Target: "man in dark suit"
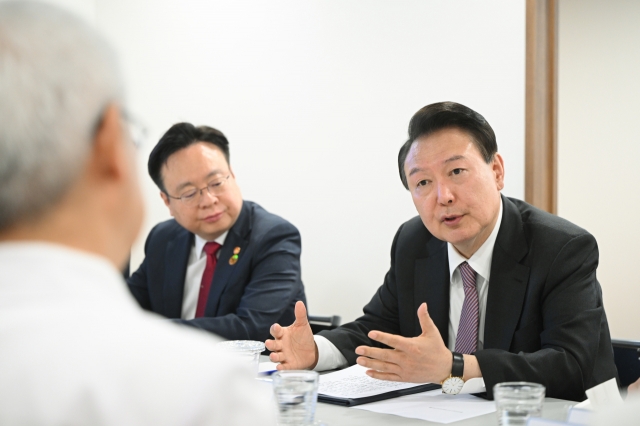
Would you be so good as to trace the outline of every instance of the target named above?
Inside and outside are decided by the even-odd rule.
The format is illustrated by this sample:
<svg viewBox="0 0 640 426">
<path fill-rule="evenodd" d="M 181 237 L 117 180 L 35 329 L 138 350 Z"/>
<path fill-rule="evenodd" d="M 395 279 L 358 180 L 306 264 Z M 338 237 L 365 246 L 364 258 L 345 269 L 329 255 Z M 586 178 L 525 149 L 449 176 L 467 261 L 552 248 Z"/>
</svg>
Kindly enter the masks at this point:
<svg viewBox="0 0 640 426">
<path fill-rule="evenodd" d="M 468 379 L 483 377 L 490 398 L 494 384 L 507 381 L 528 381 L 545 384 L 547 396 L 582 401 L 587 389 L 616 376 L 609 331 L 596 274 L 598 255 L 596 241 L 589 233 L 565 220 L 539 210 L 521 201 L 502 196 L 500 192 L 504 185 L 504 162 L 497 150 L 494 132 L 482 116 L 461 104 L 445 102 L 426 106 L 415 114 L 410 123 L 408 140 L 400 150 L 398 162 L 401 180 L 411 194 L 419 215 L 401 226 L 394 239 L 391 252 L 391 266 L 382 285 L 357 320 L 314 337 L 309 330 L 303 303 L 296 305 L 296 321 L 289 327 L 273 326 L 271 332 L 275 339 L 266 341 L 273 362 L 281 362 L 280 369 L 336 368 L 357 363 L 370 369 L 366 373 L 375 378 L 401 381 L 442 383 L 444 393 L 458 394 Z"/>
<path fill-rule="evenodd" d="M 276 321 L 293 322 L 295 301 L 306 301 L 300 268 L 301 239 L 298 230 L 287 221 L 266 211 L 256 203 L 243 200 L 229 161 L 229 148 L 227 138 L 218 130 L 205 126 L 195 127 L 188 123 L 180 123 L 170 127 L 150 154 L 148 166 L 150 175 L 160 190 L 160 194 L 174 219 L 158 224 L 150 232 L 145 245 L 145 258 L 139 269 L 126 281 L 141 307 L 177 321 L 215 333 L 227 339 L 242 340 L 263 340 L 268 337 L 270 325 Z"/>
</svg>

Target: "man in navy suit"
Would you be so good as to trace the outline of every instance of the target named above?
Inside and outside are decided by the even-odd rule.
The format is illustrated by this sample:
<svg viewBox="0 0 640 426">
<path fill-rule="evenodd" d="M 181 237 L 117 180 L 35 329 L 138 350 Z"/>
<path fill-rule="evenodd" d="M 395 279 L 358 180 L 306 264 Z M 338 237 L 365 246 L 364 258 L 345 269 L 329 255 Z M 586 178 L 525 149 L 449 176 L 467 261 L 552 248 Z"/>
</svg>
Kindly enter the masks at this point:
<svg viewBox="0 0 640 426">
<path fill-rule="evenodd" d="M 160 194 L 174 219 L 160 223 L 151 230 L 145 244 L 145 259 L 139 268 L 127 281 L 131 292 L 143 308 L 233 340 L 264 340 L 269 336 L 269 326 L 275 322 L 293 322 L 295 301 L 306 301 L 300 268 L 301 239 L 298 230 L 287 221 L 266 211 L 257 204 L 243 199 L 229 162 L 229 146 L 226 137 L 218 130 L 205 126 L 196 127 L 188 123 L 177 123 L 167 131 L 150 154 L 148 165 L 149 174 L 160 190 Z"/>
</svg>

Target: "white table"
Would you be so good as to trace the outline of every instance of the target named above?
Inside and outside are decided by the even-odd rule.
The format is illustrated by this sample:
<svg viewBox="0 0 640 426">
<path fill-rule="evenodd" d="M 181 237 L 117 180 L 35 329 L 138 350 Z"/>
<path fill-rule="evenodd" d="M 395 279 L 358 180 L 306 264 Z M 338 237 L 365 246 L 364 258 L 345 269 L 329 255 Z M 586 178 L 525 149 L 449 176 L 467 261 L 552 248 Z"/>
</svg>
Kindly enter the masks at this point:
<svg viewBox="0 0 640 426">
<path fill-rule="evenodd" d="M 336 405 L 318 402 L 316 409 L 316 414 L 315 419 L 320 422 L 324 423 L 328 426 L 356 426 L 360 425 L 367 426 L 398 425 L 402 426 L 407 425 L 419 425 L 423 426 L 432 425 L 440 425 L 442 424 L 392 415 L 378 413 Z M 543 417 L 555 420 L 565 420 L 569 408 L 577 403 L 576 402 L 551 398 L 545 398 L 543 409 Z M 457 426 L 497 426 L 497 421 L 496 412 L 485 415 L 450 424 Z M 269 360 L 267 356 L 262 355 L 260 361 L 265 362 Z"/>
<path fill-rule="evenodd" d="M 316 410 L 316 420 L 323 422 L 328 426 L 354 426 L 358 425 L 367 426 L 398 425 L 402 426 L 407 425 L 423 426 L 432 425 L 442 425 L 439 423 L 435 423 L 422 420 L 406 418 L 398 416 L 383 414 L 362 410 L 322 403 L 318 403 Z M 550 398 L 546 398 L 544 402 L 543 411 L 543 417 L 545 418 L 564 421 L 569 407 L 575 405 L 576 402 L 561 400 Z M 496 412 L 454 423 L 450 425 L 461 426 L 497 426 Z"/>
</svg>

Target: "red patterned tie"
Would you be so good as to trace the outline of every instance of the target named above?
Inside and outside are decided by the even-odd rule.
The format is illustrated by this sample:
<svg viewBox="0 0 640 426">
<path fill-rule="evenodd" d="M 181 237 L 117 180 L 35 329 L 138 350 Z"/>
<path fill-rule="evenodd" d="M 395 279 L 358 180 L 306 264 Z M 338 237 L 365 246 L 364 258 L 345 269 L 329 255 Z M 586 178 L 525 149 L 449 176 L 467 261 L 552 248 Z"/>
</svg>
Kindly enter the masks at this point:
<svg viewBox="0 0 640 426">
<path fill-rule="evenodd" d="M 207 242 L 204 246 L 204 250 L 207 256 L 206 265 L 202 278 L 200 288 L 196 312 L 195 317 L 198 318 L 204 316 L 206 306 L 212 280 L 217 262 L 216 252 L 220 249 L 221 245 L 215 242 Z"/>
<path fill-rule="evenodd" d="M 459 267 L 463 282 L 465 296 L 461 313 L 460 321 L 456 339 L 455 351 L 464 354 L 473 354 L 477 349 L 479 318 L 479 301 L 476 286 L 476 272 L 471 268 L 467 262 L 463 262 Z"/>
</svg>

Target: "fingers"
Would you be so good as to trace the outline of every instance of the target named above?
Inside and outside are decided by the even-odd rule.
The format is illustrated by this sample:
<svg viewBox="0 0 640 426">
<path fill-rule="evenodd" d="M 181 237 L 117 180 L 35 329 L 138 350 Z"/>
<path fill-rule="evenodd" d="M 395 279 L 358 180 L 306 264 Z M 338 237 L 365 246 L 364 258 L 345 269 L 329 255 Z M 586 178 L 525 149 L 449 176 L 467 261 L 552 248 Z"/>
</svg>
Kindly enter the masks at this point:
<svg viewBox="0 0 640 426">
<path fill-rule="evenodd" d="M 282 362 L 278 364 L 277 364 L 275 368 L 279 371 L 286 370 L 300 370 L 301 368 L 291 364 L 293 363 Z"/>
<path fill-rule="evenodd" d="M 426 303 L 422 303 L 419 307 L 417 313 L 419 321 L 422 331 L 422 336 L 432 331 L 436 327 L 428 312 Z"/>
<path fill-rule="evenodd" d="M 272 340 L 266 340 L 265 342 L 265 346 L 268 350 L 273 351 L 281 351 L 283 346 L 281 342 L 280 341 Z"/>
<path fill-rule="evenodd" d="M 268 350 L 273 351 L 268 355 L 271 362 L 281 363 L 286 361 L 286 355 L 282 351 L 284 346 L 282 341 L 270 340 L 266 340 L 265 345 Z"/>
<path fill-rule="evenodd" d="M 287 355 L 284 354 L 286 353 L 280 352 L 273 352 L 269 354 L 269 358 L 271 362 L 284 364 L 282 368 L 278 368 L 278 369 L 282 369 L 292 363 L 288 363 L 286 357 L 287 359 Z"/>
<path fill-rule="evenodd" d="M 377 348 L 365 346 L 360 346 L 355 349 L 356 354 L 361 356 L 375 359 L 385 361 L 396 363 L 399 361 L 400 353 L 397 351 L 391 349 L 387 349 Z"/>
<path fill-rule="evenodd" d="M 284 355 L 280 352 L 272 352 L 271 354 L 270 352 L 269 358 L 271 362 L 280 362 L 284 359 Z"/>
<path fill-rule="evenodd" d="M 368 370 L 367 369 L 366 374 L 370 377 L 381 380 L 394 381 L 406 381 L 396 374 L 392 373 L 382 372 L 374 370 Z"/>
<path fill-rule="evenodd" d="M 367 368 L 382 372 L 390 373 L 398 375 L 400 374 L 401 370 L 400 366 L 394 363 L 369 358 L 360 356 L 356 360 L 357 364 Z"/>
<path fill-rule="evenodd" d="M 279 363 L 275 368 L 279 370 L 286 369 L 302 369 L 297 366 L 295 362 L 292 363 L 290 359 L 287 363 L 287 355 L 281 352 L 272 352 L 269 356 L 270 361 L 275 363 Z"/>
<path fill-rule="evenodd" d="M 295 324 L 298 325 L 305 325 L 308 323 L 306 307 L 302 301 L 297 301 L 295 305 L 294 311 L 295 315 Z"/>
<path fill-rule="evenodd" d="M 373 340 L 374 340 L 384 344 L 393 348 L 402 350 L 406 347 L 408 339 L 404 337 L 378 331 L 370 331 L 367 336 Z"/>
<path fill-rule="evenodd" d="M 276 323 L 272 325 L 270 329 L 270 333 L 275 339 L 279 339 L 283 337 L 284 333 L 284 329 L 278 324 Z"/>
</svg>

